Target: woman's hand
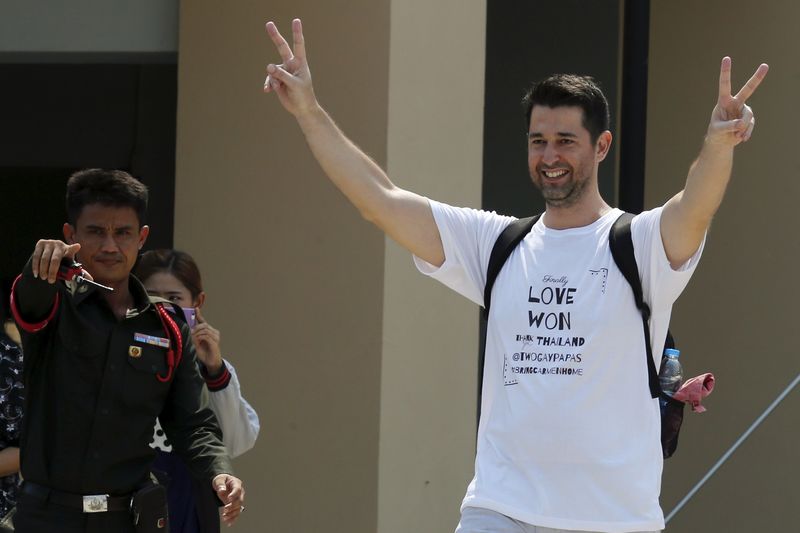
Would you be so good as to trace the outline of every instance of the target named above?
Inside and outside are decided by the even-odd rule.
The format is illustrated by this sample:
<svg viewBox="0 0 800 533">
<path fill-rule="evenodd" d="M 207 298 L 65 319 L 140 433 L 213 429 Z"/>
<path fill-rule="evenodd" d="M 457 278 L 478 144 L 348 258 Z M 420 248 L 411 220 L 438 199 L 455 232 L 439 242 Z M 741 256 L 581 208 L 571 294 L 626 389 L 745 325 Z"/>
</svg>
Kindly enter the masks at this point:
<svg viewBox="0 0 800 533">
<path fill-rule="evenodd" d="M 198 360 L 203 364 L 211 376 L 217 375 L 221 371 L 223 363 L 220 348 L 220 332 L 207 323 L 201 313 L 199 307 L 196 309 L 197 325 L 193 328 L 191 333 Z"/>
</svg>

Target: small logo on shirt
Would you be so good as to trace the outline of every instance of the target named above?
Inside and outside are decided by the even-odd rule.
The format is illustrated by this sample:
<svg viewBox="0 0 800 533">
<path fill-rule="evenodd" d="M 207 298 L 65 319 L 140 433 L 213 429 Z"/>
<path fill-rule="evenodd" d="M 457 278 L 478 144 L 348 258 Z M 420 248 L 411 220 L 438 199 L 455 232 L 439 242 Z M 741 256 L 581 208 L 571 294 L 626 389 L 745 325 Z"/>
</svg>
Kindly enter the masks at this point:
<svg viewBox="0 0 800 533">
<path fill-rule="evenodd" d="M 131 345 L 130 347 L 129 345 L 128 355 L 133 358 L 137 358 L 141 357 L 142 353 L 142 351 L 141 347 L 133 345 Z"/>
<path fill-rule="evenodd" d="M 608 276 L 608 268 L 601 268 L 597 270 L 588 270 L 592 276 L 598 276 L 602 280 L 601 291 L 604 295 L 606 291 L 606 284 Z"/>
<path fill-rule="evenodd" d="M 513 376 L 508 360 L 508 355 L 504 353 L 504 369 L 503 367 L 504 385 L 507 386 L 516 385 L 520 382 Z"/>
</svg>

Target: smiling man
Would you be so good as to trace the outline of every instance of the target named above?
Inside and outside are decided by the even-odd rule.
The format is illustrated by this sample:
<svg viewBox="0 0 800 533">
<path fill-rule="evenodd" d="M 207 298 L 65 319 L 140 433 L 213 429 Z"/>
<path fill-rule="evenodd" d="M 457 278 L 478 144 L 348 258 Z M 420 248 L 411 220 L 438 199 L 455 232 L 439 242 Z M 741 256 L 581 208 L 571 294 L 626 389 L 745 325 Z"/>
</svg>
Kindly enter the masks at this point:
<svg viewBox="0 0 800 533">
<path fill-rule="evenodd" d="M 548 206 L 563 208 L 576 205 L 585 200 L 584 193 L 592 194 L 591 184 L 596 181 L 596 162 L 602 161 L 608 153 L 612 139 L 608 130 L 609 114 L 605 98 L 591 79 L 572 75 L 555 75 L 546 82 L 535 85 L 524 99 L 529 127 L 528 165 L 533 182 L 540 190 Z"/>
<path fill-rule="evenodd" d="M 177 451 L 198 479 L 206 479 L 224 504 L 223 519 L 231 524 L 241 512 L 244 493 L 241 481 L 233 475 L 217 421 L 208 406 L 208 396 L 199 372 L 188 326 L 173 319 L 165 306 L 152 301 L 139 281 L 130 274 L 150 230 L 144 223 L 147 204 L 147 188 L 127 173 L 115 170 L 89 169 L 75 174 L 68 180 L 66 202 L 68 222 L 63 225 L 64 240 L 40 240 L 12 291 L 12 312 L 21 331 L 25 358 L 26 409 L 21 441 L 21 471 L 24 479 L 14 520 L 16 531 L 111 532 L 163 531 L 166 526 L 165 491 L 150 479 L 150 466 L 155 454 L 149 445 L 157 416 Z M 63 259 L 80 259 L 86 277 L 97 283 L 63 278 L 59 271 Z"/>
<path fill-rule="evenodd" d="M 547 209 L 508 258 L 492 289 L 474 477 L 462 503 L 458 533 L 583 531 L 606 532 L 651 532 L 665 527 L 659 501 L 662 461 L 658 399 L 650 394 L 642 320 L 628 284 L 614 262 L 609 245 L 610 228 L 622 214 L 599 195 L 598 170 L 612 143 L 607 100 L 591 77 L 556 74 L 532 86 L 524 100 L 528 124 L 528 163 L 531 180 L 544 196 Z M 379 166 L 347 139 L 315 99 L 300 19 L 292 22 L 293 47 L 271 22 L 266 27 L 283 63 L 268 65 L 264 91 L 276 94 L 282 106 L 294 115 L 320 167 L 363 215 L 413 254 L 419 269 L 479 304 L 483 304 L 490 255 L 497 237 L 516 219 L 494 213 L 445 205 L 395 186 Z M 651 307 L 650 333 L 654 357 L 660 357 L 672 306 L 698 265 L 708 225 L 720 204 L 731 175 L 734 147 L 750 138 L 754 125 L 753 113 L 745 103 L 768 72 L 763 64 L 736 95 L 731 95 L 731 59 L 726 57 L 721 63 L 718 96 L 698 158 L 690 168 L 684 188 L 660 207 L 633 217 L 631 233 L 645 299 Z"/>
</svg>

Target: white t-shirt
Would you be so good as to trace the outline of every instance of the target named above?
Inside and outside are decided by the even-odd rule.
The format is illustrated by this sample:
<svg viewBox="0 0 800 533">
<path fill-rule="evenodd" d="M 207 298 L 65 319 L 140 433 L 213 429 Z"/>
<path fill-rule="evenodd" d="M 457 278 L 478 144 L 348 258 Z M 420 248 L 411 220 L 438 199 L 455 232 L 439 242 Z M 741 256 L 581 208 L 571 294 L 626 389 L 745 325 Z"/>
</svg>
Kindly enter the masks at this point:
<svg viewBox="0 0 800 533">
<path fill-rule="evenodd" d="M 619 532 L 663 529 L 664 522 L 659 500 L 662 466 L 658 400 L 650 397 L 642 323 L 629 285 L 614 263 L 608 243 L 609 229 L 622 211 L 615 209 L 589 226 L 564 230 L 547 229 L 540 219 L 508 259 L 494 284 L 490 313 L 475 472 L 462 505 L 491 509 L 531 525 L 560 529 Z M 496 238 L 514 218 L 429 201 L 444 245 L 445 261 L 439 269 L 415 257 L 418 269 L 482 306 L 488 260 Z M 650 332 L 658 365 L 672 305 L 689 280 L 703 249 L 678 270 L 671 269 L 660 238 L 660 208 L 635 216 L 631 231 L 644 294 L 652 309 Z"/>
</svg>

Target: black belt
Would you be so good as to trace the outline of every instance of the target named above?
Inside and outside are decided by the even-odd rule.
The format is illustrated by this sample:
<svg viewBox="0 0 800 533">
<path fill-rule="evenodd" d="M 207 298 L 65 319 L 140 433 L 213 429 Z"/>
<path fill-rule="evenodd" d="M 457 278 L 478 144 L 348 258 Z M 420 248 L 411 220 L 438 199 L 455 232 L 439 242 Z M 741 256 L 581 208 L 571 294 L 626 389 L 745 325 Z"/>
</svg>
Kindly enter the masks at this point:
<svg viewBox="0 0 800 533">
<path fill-rule="evenodd" d="M 28 481 L 24 481 L 21 488 L 22 493 L 59 505 L 79 510 L 85 513 L 130 511 L 131 495 L 123 496 L 110 496 L 106 494 L 82 495 L 60 491 Z"/>
</svg>

